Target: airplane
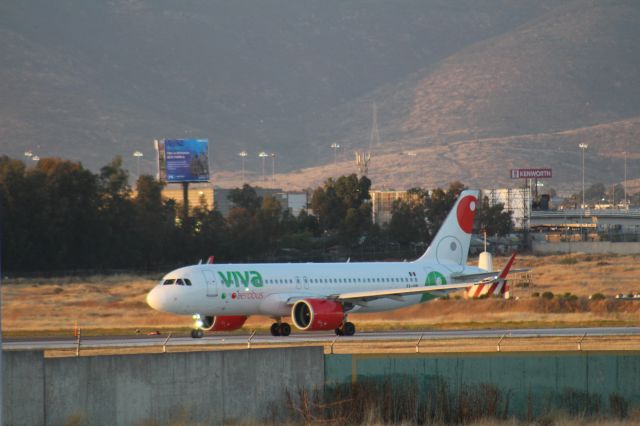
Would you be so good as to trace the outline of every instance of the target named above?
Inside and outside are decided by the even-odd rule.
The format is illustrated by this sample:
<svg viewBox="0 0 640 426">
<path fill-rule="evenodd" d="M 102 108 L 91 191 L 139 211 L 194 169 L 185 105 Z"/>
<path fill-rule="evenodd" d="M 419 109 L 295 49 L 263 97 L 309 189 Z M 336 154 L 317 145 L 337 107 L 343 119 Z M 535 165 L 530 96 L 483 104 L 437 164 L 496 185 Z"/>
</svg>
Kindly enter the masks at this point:
<svg viewBox="0 0 640 426">
<path fill-rule="evenodd" d="M 501 271 L 489 271 L 467 264 L 473 222 L 478 204 L 478 190 L 463 190 L 425 253 L 415 261 L 391 262 L 296 263 L 232 264 L 201 264 L 179 268 L 167 274 L 148 294 L 146 300 L 149 306 L 156 310 L 181 315 L 191 315 L 194 321 L 192 338 L 202 338 L 205 331 L 231 331 L 241 328 L 250 315 L 270 316 L 275 320 L 270 329 L 272 336 L 289 336 L 292 327 L 281 319 L 288 316 L 296 328 L 302 331 L 321 331 L 334 330 L 337 335 L 352 336 L 356 330 L 355 325 L 348 321 L 348 314 L 386 311 L 402 308 L 444 296 L 450 291 L 465 289 L 468 297 L 488 296 L 494 294 L 508 294 L 507 276 L 515 258 L 515 252 Z"/>
</svg>

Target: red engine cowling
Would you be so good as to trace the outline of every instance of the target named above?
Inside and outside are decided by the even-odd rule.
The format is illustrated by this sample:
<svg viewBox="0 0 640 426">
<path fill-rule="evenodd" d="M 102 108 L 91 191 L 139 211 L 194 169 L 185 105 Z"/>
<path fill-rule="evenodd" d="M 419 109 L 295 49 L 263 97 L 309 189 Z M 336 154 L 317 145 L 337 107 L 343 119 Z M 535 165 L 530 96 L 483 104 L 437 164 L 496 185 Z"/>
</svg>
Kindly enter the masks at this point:
<svg viewBox="0 0 640 426">
<path fill-rule="evenodd" d="M 248 316 L 205 316 L 202 321 L 203 323 L 202 329 L 209 331 L 229 331 L 236 330 L 242 327 L 246 320 Z"/>
<path fill-rule="evenodd" d="M 339 327 L 343 321 L 344 316 L 343 314 L 344 310 L 342 304 L 337 302 L 321 299 L 304 299 L 296 302 L 292 308 L 291 318 L 295 326 L 301 330 L 306 331 L 329 330 L 333 330 Z"/>
</svg>

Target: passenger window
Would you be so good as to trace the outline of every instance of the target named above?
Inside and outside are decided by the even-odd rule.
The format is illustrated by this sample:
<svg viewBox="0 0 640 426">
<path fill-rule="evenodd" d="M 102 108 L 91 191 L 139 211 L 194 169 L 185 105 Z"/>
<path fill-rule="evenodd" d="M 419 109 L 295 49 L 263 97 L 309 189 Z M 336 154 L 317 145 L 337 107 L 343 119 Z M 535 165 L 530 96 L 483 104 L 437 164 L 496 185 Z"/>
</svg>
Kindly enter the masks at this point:
<svg viewBox="0 0 640 426">
<path fill-rule="evenodd" d="M 170 285 L 174 284 L 175 280 L 173 279 L 168 279 L 164 281 L 163 285 Z"/>
<path fill-rule="evenodd" d="M 184 285 L 184 283 L 182 279 L 177 279 L 176 282 L 177 285 Z"/>
<path fill-rule="evenodd" d="M 191 279 L 184 279 L 184 281 L 187 286 L 191 286 L 192 284 L 190 280 Z"/>
</svg>

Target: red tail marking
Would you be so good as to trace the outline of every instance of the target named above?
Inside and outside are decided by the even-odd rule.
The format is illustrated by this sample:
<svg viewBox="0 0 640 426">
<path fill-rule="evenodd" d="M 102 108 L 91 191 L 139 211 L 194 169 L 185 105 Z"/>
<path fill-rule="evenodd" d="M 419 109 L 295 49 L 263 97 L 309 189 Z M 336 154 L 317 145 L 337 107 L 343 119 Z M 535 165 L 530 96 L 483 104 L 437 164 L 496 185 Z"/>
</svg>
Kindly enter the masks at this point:
<svg viewBox="0 0 640 426">
<path fill-rule="evenodd" d="M 484 287 L 484 284 L 481 284 L 477 285 L 477 288 L 473 296 L 471 297 L 476 298 L 480 295 L 480 294 Z"/>
<path fill-rule="evenodd" d="M 505 279 L 508 274 L 515 259 L 517 253 L 515 252 L 514 252 L 509 260 L 507 264 L 504 268 L 500 274 L 498 278 L 501 279 Z"/>
</svg>

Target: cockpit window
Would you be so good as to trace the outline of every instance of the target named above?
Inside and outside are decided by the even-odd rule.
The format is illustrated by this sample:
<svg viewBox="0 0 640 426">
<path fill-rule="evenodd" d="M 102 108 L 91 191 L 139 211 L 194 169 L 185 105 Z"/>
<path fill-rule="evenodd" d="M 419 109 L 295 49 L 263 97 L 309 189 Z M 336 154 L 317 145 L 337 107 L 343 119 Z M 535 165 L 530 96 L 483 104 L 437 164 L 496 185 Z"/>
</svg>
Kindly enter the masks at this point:
<svg viewBox="0 0 640 426">
<path fill-rule="evenodd" d="M 182 279 L 177 279 L 176 282 L 177 285 L 184 285 L 184 283 Z"/>
<path fill-rule="evenodd" d="M 164 281 L 163 285 L 170 285 L 174 284 L 175 280 L 176 279 L 168 279 Z"/>
<path fill-rule="evenodd" d="M 191 286 L 192 284 L 190 280 L 185 278 L 184 281 L 187 286 Z"/>
</svg>

